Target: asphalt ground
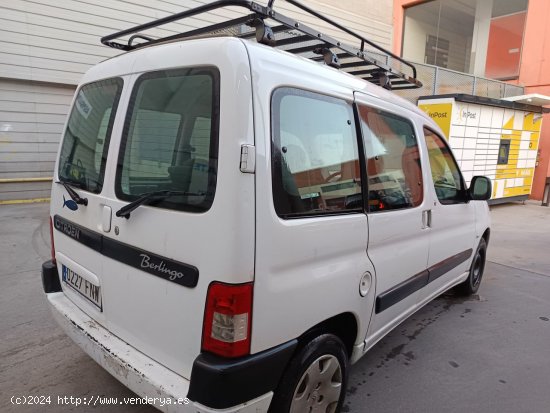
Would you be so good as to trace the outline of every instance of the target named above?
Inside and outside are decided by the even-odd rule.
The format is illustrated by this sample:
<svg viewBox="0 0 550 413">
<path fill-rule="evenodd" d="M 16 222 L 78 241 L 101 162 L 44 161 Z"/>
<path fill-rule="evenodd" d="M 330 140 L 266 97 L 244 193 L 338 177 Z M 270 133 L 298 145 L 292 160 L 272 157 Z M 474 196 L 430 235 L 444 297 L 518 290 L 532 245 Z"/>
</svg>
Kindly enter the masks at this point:
<svg viewBox="0 0 550 413">
<path fill-rule="evenodd" d="M 447 294 L 428 304 L 382 340 L 362 359 L 352 367 L 344 411 L 349 412 L 393 413 L 397 412 L 550 413 L 550 209 L 533 202 L 523 204 L 511 204 L 492 207 L 493 224 L 486 271 L 479 294 L 467 300 Z M 150 406 L 76 406 L 68 397 L 135 397 L 133 393 L 108 374 L 66 337 L 50 315 L 40 281 L 40 266 L 49 256 L 48 204 L 0 206 L 0 348 L 0 412 L 157 412 Z M 12 405 L 12 396 L 50 396 L 50 405 Z"/>
</svg>

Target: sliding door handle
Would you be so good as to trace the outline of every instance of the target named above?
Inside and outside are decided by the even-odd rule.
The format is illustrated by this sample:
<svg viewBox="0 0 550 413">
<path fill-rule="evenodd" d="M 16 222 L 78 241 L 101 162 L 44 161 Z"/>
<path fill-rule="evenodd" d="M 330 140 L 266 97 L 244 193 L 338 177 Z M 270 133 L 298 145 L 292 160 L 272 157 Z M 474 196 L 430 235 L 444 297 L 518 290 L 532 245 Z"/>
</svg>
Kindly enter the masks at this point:
<svg viewBox="0 0 550 413">
<path fill-rule="evenodd" d="M 425 210 L 423 211 L 422 212 L 422 229 L 426 229 L 431 227 L 432 225 L 432 210 Z"/>
</svg>

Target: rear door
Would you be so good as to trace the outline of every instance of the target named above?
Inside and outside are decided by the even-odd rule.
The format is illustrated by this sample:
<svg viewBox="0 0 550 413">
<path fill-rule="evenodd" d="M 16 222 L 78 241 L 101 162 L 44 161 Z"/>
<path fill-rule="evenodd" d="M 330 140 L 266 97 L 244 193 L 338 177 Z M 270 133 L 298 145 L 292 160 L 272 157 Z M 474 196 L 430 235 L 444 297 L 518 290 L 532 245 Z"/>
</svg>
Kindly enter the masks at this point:
<svg viewBox="0 0 550 413">
<path fill-rule="evenodd" d="M 120 76 L 114 76 L 103 80 L 92 81 L 80 87 L 77 92 L 69 118 L 67 122 L 56 169 L 56 178 L 52 188 L 51 205 L 57 261 L 59 273 L 62 279 L 62 287 L 66 295 L 82 309 L 100 322 L 104 321 L 104 303 L 101 285 L 101 278 L 103 271 L 103 260 L 100 252 L 101 246 L 101 234 L 99 230 L 102 205 L 105 201 L 104 191 L 107 166 L 107 155 L 118 110 L 124 100 L 123 87 L 127 79 Z M 82 197 L 78 204 L 70 195 L 71 187 Z"/>
<path fill-rule="evenodd" d="M 430 199 L 426 194 L 425 160 L 423 159 L 420 142 L 412 122 L 389 107 L 381 107 L 379 102 L 373 102 L 371 97 L 356 93 L 356 100 L 364 142 L 368 185 L 368 214 L 369 234 L 368 253 L 376 272 L 376 296 L 375 313 L 369 332 L 373 343 L 382 336 L 416 306 L 419 289 L 423 287 L 427 281 L 427 270 L 430 230 L 427 224 L 425 211 L 429 208 Z"/>
<path fill-rule="evenodd" d="M 253 144 L 250 73 L 243 44 L 233 39 L 224 40 L 217 45 L 228 53 L 212 54 L 204 41 L 151 48 L 136 56 L 133 75 L 126 78 L 125 100 L 117 114 L 118 127 L 113 130 L 103 186 L 97 199 L 75 212 L 64 216 L 65 220 L 80 224 L 81 238 L 56 242 L 57 252 L 75 273 L 80 273 L 100 288 L 101 304 L 95 307 L 87 298 L 68 291 L 69 297 L 91 316 L 119 337 L 147 355 L 185 377 L 189 377 L 194 358 L 200 353 L 203 316 L 208 285 L 214 280 L 236 283 L 252 281 L 254 274 L 254 175 L 240 173 L 239 166 L 241 144 Z M 145 194 L 159 191 L 172 192 L 168 197 L 153 197 L 130 213 L 129 217 L 117 216 L 117 211 Z M 72 163 L 86 171 L 89 164 L 82 157 L 80 164 L 73 155 Z M 99 146 L 97 140 L 88 144 L 87 148 Z M 67 163 L 61 155 L 60 170 Z M 170 69 L 155 68 L 161 62 Z"/>
</svg>

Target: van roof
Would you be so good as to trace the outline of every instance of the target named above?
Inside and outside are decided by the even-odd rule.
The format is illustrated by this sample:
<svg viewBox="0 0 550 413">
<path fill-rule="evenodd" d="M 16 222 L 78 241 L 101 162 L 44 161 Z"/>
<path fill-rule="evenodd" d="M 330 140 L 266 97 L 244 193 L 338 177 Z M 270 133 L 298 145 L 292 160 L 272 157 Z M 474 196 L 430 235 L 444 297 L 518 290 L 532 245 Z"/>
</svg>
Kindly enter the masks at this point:
<svg viewBox="0 0 550 413">
<path fill-rule="evenodd" d="M 314 74 L 319 78 L 327 79 L 332 83 L 351 90 L 367 94 L 392 103 L 427 119 L 432 123 L 431 119 L 415 105 L 392 92 L 372 83 L 359 78 L 343 71 L 316 62 L 306 58 L 248 40 L 228 36 L 188 39 L 187 41 L 176 40 L 134 49 L 130 52 L 110 58 L 94 66 L 87 71 L 81 83 L 85 84 L 96 80 L 175 67 L 173 63 L 159 57 L 162 56 L 180 56 L 185 53 L 187 46 L 193 47 L 200 43 L 200 50 L 207 52 L 216 49 L 227 50 L 234 59 L 248 60 L 248 56 L 244 53 L 238 53 L 237 48 L 245 46 L 250 56 L 252 65 L 259 59 L 276 61 L 278 66 L 288 66 Z M 154 61 L 154 65 L 146 66 Z M 267 56 L 273 56 L 269 60 Z M 178 60 L 177 66 L 182 60 Z"/>
</svg>

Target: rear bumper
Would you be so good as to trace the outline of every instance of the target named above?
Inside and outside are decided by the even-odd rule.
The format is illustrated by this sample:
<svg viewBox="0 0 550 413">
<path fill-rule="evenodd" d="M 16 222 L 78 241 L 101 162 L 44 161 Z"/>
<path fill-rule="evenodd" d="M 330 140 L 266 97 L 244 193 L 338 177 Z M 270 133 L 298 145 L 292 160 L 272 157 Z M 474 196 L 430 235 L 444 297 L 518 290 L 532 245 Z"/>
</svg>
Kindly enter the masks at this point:
<svg viewBox="0 0 550 413">
<path fill-rule="evenodd" d="M 256 354 L 236 359 L 229 359 L 205 353 L 200 355 L 195 359 L 191 375 L 191 382 L 188 397 L 192 400 L 215 408 L 222 409 L 260 397 L 264 394 L 273 392 L 277 387 L 286 367 L 294 352 L 298 343 L 296 339 Z"/>
<path fill-rule="evenodd" d="M 58 272 L 56 264 L 51 260 L 42 263 L 42 281 L 44 292 L 47 293 L 59 292 L 62 291 Z"/>
<path fill-rule="evenodd" d="M 151 403 L 154 407 L 165 412 L 214 413 L 214 412 L 235 413 L 248 413 L 267 412 L 273 393 L 269 392 L 247 402 L 222 410 L 213 409 L 187 399 L 190 385 L 190 381 L 178 375 L 146 356 L 112 334 L 88 316 L 68 299 L 62 292 L 50 292 L 47 296 L 53 315 L 56 320 L 68 336 L 74 341 L 92 358 L 122 383 L 141 397 L 157 398 L 158 403 Z M 217 392 L 215 384 L 202 383 L 202 386 L 208 386 L 211 393 Z"/>
</svg>

